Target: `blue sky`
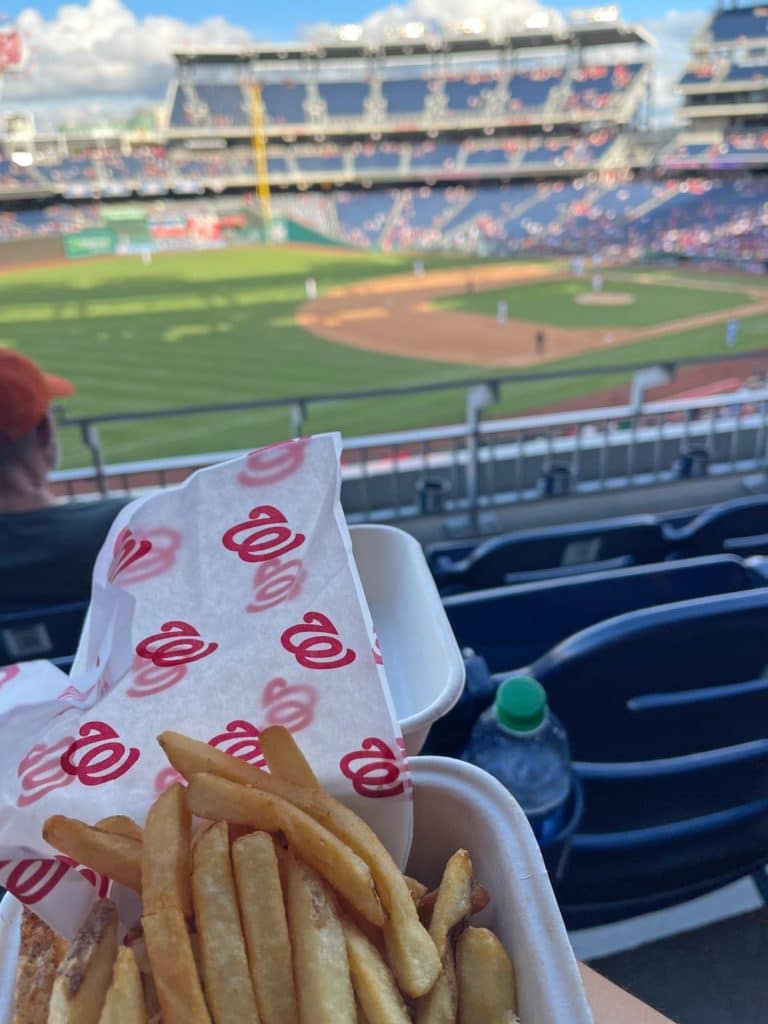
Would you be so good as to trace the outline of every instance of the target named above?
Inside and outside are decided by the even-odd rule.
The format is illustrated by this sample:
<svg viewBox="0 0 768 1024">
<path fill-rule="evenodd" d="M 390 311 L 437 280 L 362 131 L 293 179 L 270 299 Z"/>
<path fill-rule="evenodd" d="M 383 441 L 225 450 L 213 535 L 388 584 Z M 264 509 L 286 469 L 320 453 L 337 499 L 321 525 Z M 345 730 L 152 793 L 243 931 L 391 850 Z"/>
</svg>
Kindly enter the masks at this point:
<svg viewBox="0 0 768 1024">
<path fill-rule="evenodd" d="M 269 4 L 259 0 L 255 3 L 245 3 L 240 0 L 217 0 L 216 4 L 205 0 L 132 0 L 126 5 L 139 17 L 147 15 L 171 16 L 189 22 L 198 22 L 215 15 L 222 16 L 232 23 L 243 26 L 258 37 L 276 40 L 296 39 L 303 27 L 320 21 L 353 22 L 360 20 L 387 5 L 370 1 L 361 3 L 357 0 L 325 0 L 321 5 L 314 0 L 295 0 L 282 4 Z M 633 0 L 620 5 L 625 19 L 661 18 L 668 9 L 682 11 L 698 11 L 707 6 L 699 0 L 677 0 L 671 5 L 661 0 Z M 6 6 L 3 10 L 11 18 L 15 18 L 27 5 L 36 8 L 49 20 L 61 5 L 53 0 L 43 0 L 35 3 Z M 547 5 L 563 12 L 591 5 L 578 2 Z M 468 1 L 466 10 L 471 10 L 472 4 Z"/>
</svg>

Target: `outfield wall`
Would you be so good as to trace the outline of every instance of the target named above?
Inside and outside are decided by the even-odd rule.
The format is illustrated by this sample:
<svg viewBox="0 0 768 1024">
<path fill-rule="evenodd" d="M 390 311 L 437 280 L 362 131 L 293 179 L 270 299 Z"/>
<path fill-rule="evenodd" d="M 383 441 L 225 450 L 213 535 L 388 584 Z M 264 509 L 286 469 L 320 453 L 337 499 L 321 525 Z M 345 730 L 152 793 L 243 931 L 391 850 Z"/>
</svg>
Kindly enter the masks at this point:
<svg viewBox="0 0 768 1024">
<path fill-rule="evenodd" d="M 23 239 L 6 242 L 0 245 L 0 269 L 12 270 L 29 264 L 57 262 L 65 258 L 63 242 L 61 236 L 50 236 L 48 237 Z"/>
</svg>

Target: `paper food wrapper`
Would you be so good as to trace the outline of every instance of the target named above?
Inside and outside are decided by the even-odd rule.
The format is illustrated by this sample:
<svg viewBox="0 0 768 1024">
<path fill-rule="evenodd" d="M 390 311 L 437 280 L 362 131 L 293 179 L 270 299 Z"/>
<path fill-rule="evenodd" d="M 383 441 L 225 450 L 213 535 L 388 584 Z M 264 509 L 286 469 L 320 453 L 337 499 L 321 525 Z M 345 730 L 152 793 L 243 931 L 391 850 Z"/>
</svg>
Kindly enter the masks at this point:
<svg viewBox="0 0 768 1024">
<path fill-rule="evenodd" d="M 142 824 L 153 799 L 178 778 L 155 740 L 167 728 L 182 732 L 255 765 L 263 766 L 258 729 L 279 723 L 292 731 L 322 783 L 369 822 L 402 866 L 408 854 L 412 826 L 411 794 L 404 748 L 340 504 L 340 436 L 324 435 L 271 446 L 193 475 L 184 484 L 137 500 L 119 514 L 96 562 L 88 621 L 70 677 L 46 661 L 0 668 L 0 883 L 63 934 L 72 935 L 96 893 L 105 894 L 109 880 L 58 855 L 40 837 L 44 820 L 55 812 L 91 822 L 121 812 Z M 124 923 L 130 925 L 139 913 L 135 898 L 113 886 Z"/>
</svg>

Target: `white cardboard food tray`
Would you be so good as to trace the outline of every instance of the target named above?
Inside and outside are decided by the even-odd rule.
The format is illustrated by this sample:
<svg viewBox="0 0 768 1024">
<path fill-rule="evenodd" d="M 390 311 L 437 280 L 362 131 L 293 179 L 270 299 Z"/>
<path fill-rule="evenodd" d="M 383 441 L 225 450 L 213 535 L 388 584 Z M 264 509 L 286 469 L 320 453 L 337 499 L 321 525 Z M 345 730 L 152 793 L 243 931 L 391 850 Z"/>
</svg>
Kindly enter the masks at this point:
<svg viewBox="0 0 768 1024">
<path fill-rule="evenodd" d="M 431 725 L 450 710 L 459 698 L 464 684 L 464 663 L 421 548 L 415 539 L 403 531 L 389 526 L 351 526 L 353 552 L 383 654 L 388 683 L 409 756 L 417 754 L 423 745 Z"/>
<path fill-rule="evenodd" d="M 515 962 L 519 994 L 520 1024 L 594 1024 L 578 970 L 538 847 L 521 809 L 498 781 L 474 766 L 445 758 L 425 757 L 411 760 L 414 785 L 415 815 L 414 843 L 408 866 L 409 873 L 431 885 L 437 883 L 447 858 L 460 846 L 470 851 L 476 877 L 490 890 L 492 901 L 475 922 L 495 929 Z M 0 904 L 0 1024 L 10 1024 L 18 943 L 19 902 L 7 895 Z"/>
<path fill-rule="evenodd" d="M 516 964 L 520 1023 L 528 1024 L 593 1024 L 593 1017 L 588 1004 L 575 959 L 538 846 L 520 806 L 497 780 L 473 765 L 447 758 L 425 757 L 411 759 L 414 787 L 414 839 L 407 872 L 433 887 L 438 881 L 447 858 L 461 846 L 471 854 L 475 876 L 491 893 L 491 903 L 473 922 L 495 930 Z"/>
</svg>

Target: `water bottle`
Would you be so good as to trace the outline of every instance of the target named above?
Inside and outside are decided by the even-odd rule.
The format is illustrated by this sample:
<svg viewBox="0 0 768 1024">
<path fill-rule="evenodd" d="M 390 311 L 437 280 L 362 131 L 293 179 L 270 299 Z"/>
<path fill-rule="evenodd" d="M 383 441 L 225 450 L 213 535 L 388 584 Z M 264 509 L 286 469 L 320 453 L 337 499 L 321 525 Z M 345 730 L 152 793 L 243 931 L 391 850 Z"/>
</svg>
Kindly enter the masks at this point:
<svg viewBox="0 0 768 1024">
<path fill-rule="evenodd" d="M 462 651 L 465 667 L 465 686 L 457 704 L 445 715 L 434 723 L 430 731 L 422 753 L 460 758 L 469 740 L 471 731 L 480 715 L 493 701 L 496 690 L 496 685 L 490 673 L 485 659 L 467 647 Z"/>
<path fill-rule="evenodd" d="M 570 751 L 566 733 L 562 725 L 549 710 L 545 690 L 536 680 L 525 676 L 508 678 L 498 688 L 494 704 L 479 717 L 463 755 L 464 759 L 482 768 L 497 778 L 515 797 L 525 813 L 539 842 L 544 845 L 556 837 L 565 823 L 566 805 L 571 789 Z"/>
</svg>

